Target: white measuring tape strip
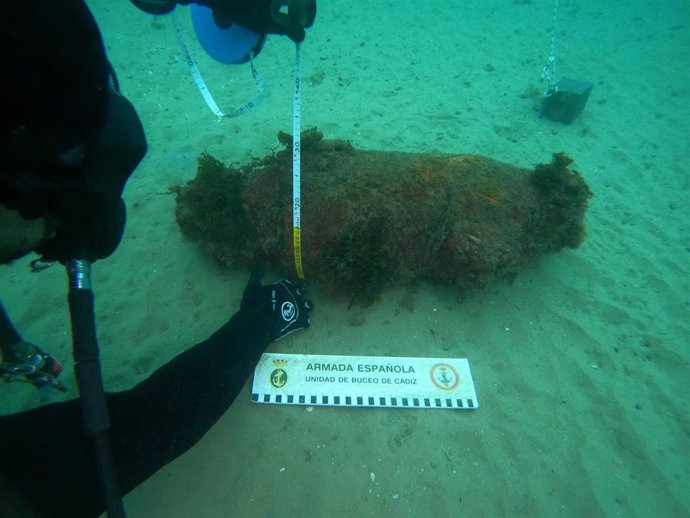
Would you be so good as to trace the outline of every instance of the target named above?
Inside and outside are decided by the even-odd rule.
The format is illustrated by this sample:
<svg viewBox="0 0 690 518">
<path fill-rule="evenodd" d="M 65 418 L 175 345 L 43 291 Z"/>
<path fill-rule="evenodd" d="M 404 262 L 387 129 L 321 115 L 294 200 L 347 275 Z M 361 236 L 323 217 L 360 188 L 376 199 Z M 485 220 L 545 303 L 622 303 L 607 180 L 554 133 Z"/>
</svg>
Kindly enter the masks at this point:
<svg viewBox="0 0 690 518">
<path fill-rule="evenodd" d="M 250 63 L 252 76 L 258 90 L 258 94 L 248 101 L 231 109 L 229 112 L 223 112 L 218 106 L 210 92 L 185 42 L 181 25 L 174 10 L 171 17 L 173 22 L 174 34 L 179 46 L 193 78 L 202 96 L 210 109 L 216 116 L 232 118 L 240 116 L 252 110 L 262 103 L 265 95 L 265 83 L 262 77 L 256 70 L 253 59 L 253 53 L 250 54 Z"/>
<path fill-rule="evenodd" d="M 312 355 L 264 353 L 255 369 L 251 400 L 258 403 L 293 405 L 363 407 L 457 409 L 475 409 L 479 407 L 468 359 L 395 357 Z"/>
<path fill-rule="evenodd" d="M 301 193 L 301 89 L 301 71 L 300 44 L 296 43 L 294 74 L 293 121 L 293 129 L 292 133 L 293 137 L 292 162 L 293 176 L 293 246 L 295 267 L 297 276 L 302 280 L 304 276 L 301 251 Z"/>
<path fill-rule="evenodd" d="M 547 98 L 552 92 L 552 88 L 556 79 L 556 56 L 555 49 L 556 41 L 557 19 L 559 4 L 559 0 L 554 0 L 552 16 L 551 37 L 550 52 L 546 63 L 543 65 L 541 79 L 541 83 L 546 80 L 548 88 L 546 94 Z"/>
</svg>

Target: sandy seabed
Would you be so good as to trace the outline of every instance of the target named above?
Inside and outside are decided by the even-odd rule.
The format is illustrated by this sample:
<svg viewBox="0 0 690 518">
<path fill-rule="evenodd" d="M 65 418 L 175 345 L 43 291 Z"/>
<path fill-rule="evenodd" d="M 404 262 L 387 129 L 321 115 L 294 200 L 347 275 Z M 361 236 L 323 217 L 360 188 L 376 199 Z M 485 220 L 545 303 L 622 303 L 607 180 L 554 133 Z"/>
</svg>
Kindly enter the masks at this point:
<svg viewBox="0 0 690 518">
<path fill-rule="evenodd" d="M 560 1 L 555 39 L 558 75 L 590 81 L 595 85 L 584 114 L 569 126 L 538 118 L 541 68 L 550 50 L 553 3 L 545 1 L 370 2 L 321 0 L 317 20 L 302 46 L 303 126 L 317 125 L 329 138 L 343 138 L 364 149 L 474 153 L 530 168 L 561 150 L 572 156 L 594 192 L 587 217 L 588 237 L 582 247 L 545 257 L 519 272 L 516 277 L 461 296 L 447 286 L 423 284 L 388 291 L 366 310 L 312 290 L 315 306 L 312 328 L 271 345 L 270 351 L 293 353 L 457 357 L 469 358 L 481 407 L 474 411 L 450 411 L 256 406 L 249 401 L 249 385 L 219 422 L 190 450 L 125 497 L 130 517 L 427 517 L 565 516 L 680 517 L 690 515 L 690 442 L 688 345 L 690 341 L 690 144 L 690 5 L 684 0 L 641 2 Z M 90 0 L 124 93 L 139 110 L 150 144 L 149 153 L 126 187 L 129 223 L 119 251 L 94 267 L 100 346 L 107 390 L 127 389 L 181 351 L 210 335 L 237 308 L 248 271 L 221 272 L 178 232 L 169 187 L 194 177 L 197 155 L 205 150 L 227 163 L 244 163 L 277 147 L 276 132 L 291 130 L 294 46 L 287 38 L 271 37 L 256 62 L 269 91 L 262 107 L 238 119 L 217 120 L 204 105 L 173 38 L 168 19 L 146 16 L 124 1 Z M 64 273 L 57 267 L 33 275 L 22 261 L 0 270 L 3 300 L 23 335 L 68 362 L 71 350 Z M 230 67 L 212 63 L 192 41 L 187 10 L 180 8 L 180 18 L 210 88 L 222 106 L 237 105 L 255 94 L 248 66 Z M 36 406 L 36 394 L 21 383 L 5 386 L 4 413 Z M 77 392 L 70 368 L 62 375 L 72 398 Z"/>
</svg>

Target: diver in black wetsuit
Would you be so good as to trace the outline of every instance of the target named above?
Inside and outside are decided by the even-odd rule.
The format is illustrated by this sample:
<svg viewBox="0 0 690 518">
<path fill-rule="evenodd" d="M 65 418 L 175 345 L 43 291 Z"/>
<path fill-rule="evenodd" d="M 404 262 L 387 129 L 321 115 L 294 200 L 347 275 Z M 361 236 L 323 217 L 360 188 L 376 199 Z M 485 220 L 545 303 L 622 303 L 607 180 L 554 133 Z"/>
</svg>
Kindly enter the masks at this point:
<svg viewBox="0 0 690 518">
<path fill-rule="evenodd" d="M 142 125 L 132 105 L 119 93 L 116 78 L 106 56 L 98 27 L 82 0 L 54 0 L 36 3 L 23 0 L 4 0 L 0 5 L 0 43 L 5 71 L 12 75 L 0 81 L 0 99 L 4 100 L 0 115 L 0 263 L 7 263 L 35 250 L 45 262 L 89 264 L 112 255 L 120 242 L 126 218 L 122 193 L 127 179 L 147 151 Z M 124 494 L 197 442 L 231 405 L 267 345 L 285 334 L 308 326 L 311 303 L 305 298 L 302 285 L 286 279 L 263 287 L 260 270 L 252 273 L 238 312 L 209 338 L 179 355 L 129 391 L 105 394 L 111 425 L 107 433 L 112 463 Z M 100 452 L 102 443 L 91 443 L 83 429 L 82 406 L 89 407 L 89 393 L 80 400 L 50 404 L 27 412 L 0 417 L 0 517 L 93 517 L 105 511 L 109 486 L 94 459 L 94 448 Z M 315 18 L 315 0 L 198 0 L 212 10 L 215 23 L 222 30 L 235 23 L 258 34 L 283 34 L 299 43 Z M 35 385 L 62 388 L 57 377 L 62 369 L 56 358 L 21 337 L 0 304 L 0 374 L 7 380 L 20 377 Z M 130 0 L 148 13 L 163 14 L 188 0 Z M 107 507 L 113 516 L 124 516 L 123 512 Z M 79 295 L 91 292 L 78 285 Z M 282 305 L 293 308 L 292 312 L 280 311 Z"/>
</svg>

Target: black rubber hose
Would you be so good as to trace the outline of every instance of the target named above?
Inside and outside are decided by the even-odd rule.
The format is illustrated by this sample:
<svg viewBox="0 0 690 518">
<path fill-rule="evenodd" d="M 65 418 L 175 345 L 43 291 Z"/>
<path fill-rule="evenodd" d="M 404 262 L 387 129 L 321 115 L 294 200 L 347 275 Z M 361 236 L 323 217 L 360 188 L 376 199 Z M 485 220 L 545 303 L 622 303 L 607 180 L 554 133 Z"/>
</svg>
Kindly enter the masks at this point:
<svg viewBox="0 0 690 518">
<path fill-rule="evenodd" d="M 110 420 L 106 404 L 99 358 L 99 350 L 95 330 L 94 301 L 93 292 L 89 289 L 71 287 L 68 294 L 73 340 L 73 354 L 75 366 L 75 372 L 81 400 L 84 430 L 93 440 L 96 460 L 100 476 L 104 502 L 109 518 L 125 518 L 125 513 L 115 469 L 106 432 L 110 426 Z"/>
</svg>

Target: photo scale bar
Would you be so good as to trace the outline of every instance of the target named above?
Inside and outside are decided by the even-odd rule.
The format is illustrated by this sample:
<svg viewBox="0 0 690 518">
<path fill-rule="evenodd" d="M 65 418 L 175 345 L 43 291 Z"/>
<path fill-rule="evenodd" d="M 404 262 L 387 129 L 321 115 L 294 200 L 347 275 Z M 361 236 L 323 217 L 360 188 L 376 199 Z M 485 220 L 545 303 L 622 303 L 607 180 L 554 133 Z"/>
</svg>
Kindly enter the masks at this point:
<svg viewBox="0 0 690 518">
<path fill-rule="evenodd" d="M 408 408 L 447 408 L 470 409 L 476 408 L 473 399 L 433 398 L 405 397 L 365 396 L 333 396 L 278 394 L 264 394 L 252 393 L 251 400 L 256 403 L 319 406 L 334 406 Z"/>
<path fill-rule="evenodd" d="M 468 360 L 463 358 L 431 358 L 288 354 L 280 353 L 264 353 L 255 368 L 251 400 L 258 404 L 269 404 L 356 407 L 449 409 L 475 410 L 479 407 Z"/>
</svg>

